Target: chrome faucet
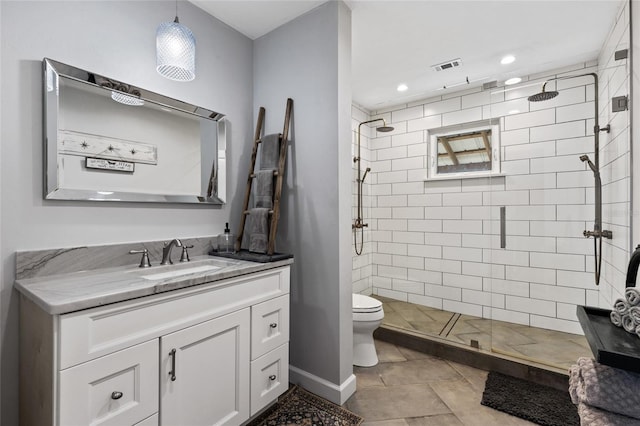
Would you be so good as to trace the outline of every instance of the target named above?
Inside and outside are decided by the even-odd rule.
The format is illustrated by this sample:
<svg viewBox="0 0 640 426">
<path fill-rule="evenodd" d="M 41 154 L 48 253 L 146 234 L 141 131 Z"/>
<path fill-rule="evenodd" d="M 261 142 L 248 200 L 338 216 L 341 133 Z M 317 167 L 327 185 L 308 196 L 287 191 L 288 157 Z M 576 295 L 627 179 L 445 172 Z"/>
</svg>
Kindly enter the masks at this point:
<svg viewBox="0 0 640 426">
<path fill-rule="evenodd" d="M 171 253 L 172 249 L 174 246 L 178 247 L 182 247 L 182 242 L 178 239 L 174 239 L 169 242 L 165 243 L 163 247 L 163 255 L 162 260 L 160 264 L 162 265 L 173 264 L 171 260 Z"/>
</svg>

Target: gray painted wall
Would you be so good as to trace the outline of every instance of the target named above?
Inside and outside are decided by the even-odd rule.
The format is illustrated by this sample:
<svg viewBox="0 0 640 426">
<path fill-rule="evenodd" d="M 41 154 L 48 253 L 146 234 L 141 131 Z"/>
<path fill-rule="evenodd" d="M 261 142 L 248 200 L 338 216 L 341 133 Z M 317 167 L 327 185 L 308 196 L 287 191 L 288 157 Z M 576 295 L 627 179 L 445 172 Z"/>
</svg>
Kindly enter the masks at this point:
<svg viewBox="0 0 640 426">
<path fill-rule="evenodd" d="M 158 75 L 155 70 L 155 33 L 158 23 L 174 19 L 175 3 L 171 1 L 45 2 L 1 1 L 0 6 L 1 72 L 0 184 L 0 254 L 1 258 L 0 315 L 1 387 L 0 425 L 17 425 L 18 371 L 18 313 L 17 294 L 13 291 L 15 251 L 21 250 L 142 241 L 219 234 L 228 220 L 236 230 L 244 189 L 253 133 L 252 41 L 189 3 L 180 1 L 179 9 L 180 21 L 194 32 L 197 40 L 196 79 L 188 83 L 173 82 Z M 86 202 L 51 202 L 42 200 L 42 103 L 41 62 L 44 56 L 134 84 L 226 114 L 229 121 L 228 166 L 228 205 L 218 209 L 196 206 L 147 204 L 102 204 Z"/>
<path fill-rule="evenodd" d="M 282 214 L 278 231 L 278 251 L 293 252 L 296 256 L 292 271 L 291 332 L 290 362 L 294 367 L 339 387 L 352 375 L 352 342 L 350 226 L 351 189 L 350 126 L 350 90 L 351 24 L 350 10 L 341 2 L 328 2 L 255 41 L 254 58 L 254 115 L 262 105 L 266 108 L 266 133 L 281 132 L 286 98 L 290 97 L 295 101 Z"/>
</svg>

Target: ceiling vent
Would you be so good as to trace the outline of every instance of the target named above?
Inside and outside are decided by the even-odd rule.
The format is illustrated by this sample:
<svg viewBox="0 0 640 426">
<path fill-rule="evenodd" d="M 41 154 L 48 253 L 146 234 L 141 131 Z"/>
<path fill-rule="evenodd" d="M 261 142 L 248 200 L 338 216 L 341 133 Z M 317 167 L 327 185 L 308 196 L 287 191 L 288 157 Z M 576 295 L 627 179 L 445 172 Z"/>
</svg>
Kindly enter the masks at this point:
<svg viewBox="0 0 640 426">
<path fill-rule="evenodd" d="M 462 65 L 461 59 L 457 58 L 446 62 L 434 65 L 432 65 L 432 68 L 436 71 L 440 71 L 457 67 L 461 65 Z"/>
</svg>

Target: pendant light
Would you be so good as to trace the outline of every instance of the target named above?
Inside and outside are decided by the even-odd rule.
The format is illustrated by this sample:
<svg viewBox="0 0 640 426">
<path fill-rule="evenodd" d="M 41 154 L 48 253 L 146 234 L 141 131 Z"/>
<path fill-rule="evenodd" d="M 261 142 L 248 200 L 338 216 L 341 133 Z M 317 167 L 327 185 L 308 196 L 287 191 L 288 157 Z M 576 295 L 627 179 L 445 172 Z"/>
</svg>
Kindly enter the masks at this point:
<svg viewBox="0 0 640 426">
<path fill-rule="evenodd" d="M 192 81 L 195 77 L 195 38 L 190 29 L 179 23 L 176 0 L 176 16 L 174 22 L 163 22 L 158 26 L 156 34 L 156 42 L 157 70 L 159 74 L 169 79 L 177 81 Z"/>
</svg>

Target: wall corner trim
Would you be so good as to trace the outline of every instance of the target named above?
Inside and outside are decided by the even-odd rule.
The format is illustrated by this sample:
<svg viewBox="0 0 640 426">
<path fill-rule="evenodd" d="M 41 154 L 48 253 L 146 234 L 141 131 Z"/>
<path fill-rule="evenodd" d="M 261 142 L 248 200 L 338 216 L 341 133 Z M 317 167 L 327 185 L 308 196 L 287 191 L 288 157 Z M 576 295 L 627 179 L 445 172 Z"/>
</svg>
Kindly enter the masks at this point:
<svg viewBox="0 0 640 426">
<path fill-rule="evenodd" d="M 318 395 L 336 404 L 343 405 L 356 390 L 356 378 L 353 373 L 341 384 L 337 385 L 327 380 L 290 365 L 289 370 L 289 379 L 291 383 L 297 384 L 309 391 Z"/>
</svg>

